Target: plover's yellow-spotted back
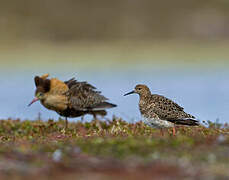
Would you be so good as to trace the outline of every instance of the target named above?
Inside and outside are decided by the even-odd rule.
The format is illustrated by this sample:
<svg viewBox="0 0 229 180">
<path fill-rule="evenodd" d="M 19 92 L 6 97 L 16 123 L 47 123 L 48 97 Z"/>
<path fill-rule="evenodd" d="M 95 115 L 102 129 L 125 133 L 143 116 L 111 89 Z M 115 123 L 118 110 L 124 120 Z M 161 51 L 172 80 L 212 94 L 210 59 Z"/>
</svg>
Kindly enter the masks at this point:
<svg viewBox="0 0 229 180">
<path fill-rule="evenodd" d="M 185 112 L 184 113 L 183 107 L 179 106 L 178 104 L 167 98 L 163 96 L 155 94 L 151 94 L 150 89 L 145 85 L 137 85 L 134 90 L 126 94 L 124 96 L 135 93 L 139 94 L 140 98 L 139 103 L 139 109 L 143 118 L 143 121 L 150 126 L 156 128 L 160 128 L 160 129 L 164 128 L 173 127 L 173 133 L 175 136 L 175 124 L 180 125 L 195 126 L 199 125 L 199 123 L 195 118 L 195 117 Z"/>
</svg>

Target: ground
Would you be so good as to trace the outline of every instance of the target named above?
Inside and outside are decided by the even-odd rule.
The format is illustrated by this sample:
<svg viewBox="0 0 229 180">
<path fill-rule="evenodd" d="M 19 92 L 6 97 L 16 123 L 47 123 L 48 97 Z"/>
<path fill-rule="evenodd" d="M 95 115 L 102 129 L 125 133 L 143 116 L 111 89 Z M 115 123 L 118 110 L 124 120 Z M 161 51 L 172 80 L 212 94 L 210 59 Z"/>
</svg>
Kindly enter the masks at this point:
<svg viewBox="0 0 229 180">
<path fill-rule="evenodd" d="M 128 123 L 121 119 L 115 117 L 109 121 L 102 121 L 82 122 L 69 123 L 69 130 L 63 130 L 64 126 L 64 120 L 60 120 L 56 121 L 50 120 L 46 122 L 39 120 L 35 121 L 5 120 L 0 120 L 0 179 L 31 179 L 35 180 L 40 179 L 101 179 L 158 179 L 229 179 L 229 129 L 227 124 L 223 125 L 208 122 L 208 125 L 197 127 L 177 127 L 177 134 L 174 138 L 171 134 L 172 129 L 169 129 L 162 137 L 159 130 L 152 129 L 141 122 L 135 123 Z"/>
</svg>

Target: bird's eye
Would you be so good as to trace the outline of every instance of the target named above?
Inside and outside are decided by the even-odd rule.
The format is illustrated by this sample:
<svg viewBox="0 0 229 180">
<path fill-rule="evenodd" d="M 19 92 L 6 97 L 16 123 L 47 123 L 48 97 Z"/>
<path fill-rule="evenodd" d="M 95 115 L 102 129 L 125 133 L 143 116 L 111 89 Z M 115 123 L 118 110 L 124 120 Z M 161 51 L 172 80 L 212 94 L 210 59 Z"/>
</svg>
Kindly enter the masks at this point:
<svg viewBox="0 0 229 180">
<path fill-rule="evenodd" d="M 40 92 L 38 94 L 37 92 L 37 97 L 40 97 L 44 95 L 42 94 L 44 93 Z"/>
<path fill-rule="evenodd" d="M 141 88 L 138 88 L 138 90 L 141 90 Z"/>
</svg>

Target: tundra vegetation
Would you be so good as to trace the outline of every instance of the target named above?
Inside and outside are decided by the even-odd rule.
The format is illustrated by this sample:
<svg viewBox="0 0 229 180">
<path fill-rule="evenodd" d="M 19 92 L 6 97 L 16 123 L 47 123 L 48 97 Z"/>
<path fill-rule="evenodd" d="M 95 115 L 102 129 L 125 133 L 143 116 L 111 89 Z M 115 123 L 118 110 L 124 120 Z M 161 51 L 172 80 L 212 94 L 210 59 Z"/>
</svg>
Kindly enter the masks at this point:
<svg viewBox="0 0 229 180">
<path fill-rule="evenodd" d="M 58 121 L 50 120 L 46 121 L 38 120 L 33 121 L 27 120 L 22 121 L 18 119 L 14 120 L 10 119 L 0 121 L 0 178 L 4 179 L 8 178 L 13 179 L 70 179 L 74 178 L 91 179 L 97 178 L 100 179 L 138 179 L 142 177 L 145 179 L 162 179 L 166 178 L 175 179 L 182 179 L 186 178 L 193 179 L 225 179 L 229 177 L 229 129 L 227 124 L 221 124 L 208 122 L 207 125 L 196 127 L 177 127 L 177 134 L 175 137 L 171 135 L 173 129 L 169 129 L 162 137 L 159 130 L 153 129 L 141 122 L 129 123 L 120 118 L 113 117 L 113 119 L 104 121 L 100 120 L 94 120 L 90 122 L 71 122 L 68 129 L 64 131 L 64 119 L 59 119 Z"/>
</svg>

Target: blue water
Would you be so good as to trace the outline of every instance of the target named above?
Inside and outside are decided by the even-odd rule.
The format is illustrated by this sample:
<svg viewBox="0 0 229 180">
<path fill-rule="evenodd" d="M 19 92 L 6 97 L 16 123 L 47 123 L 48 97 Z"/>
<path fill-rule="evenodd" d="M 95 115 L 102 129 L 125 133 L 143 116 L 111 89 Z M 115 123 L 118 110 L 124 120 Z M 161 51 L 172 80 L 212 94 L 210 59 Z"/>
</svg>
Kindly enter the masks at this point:
<svg viewBox="0 0 229 180">
<path fill-rule="evenodd" d="M 38 117 L 38 113 L 41 113 L 41 118 L 45 120 L 50 119 L 48 118 L 58 119 L 59 115 L 52 111 L 47 110 L 38 102 L 29 107 L 26 106 L 34 97 L 35 86 L 32 78 L 36 75 L 40 75 L 48 71 L 52 76 L 57 77 L 62 80 L 67 80 L 74 76 L 81 81 L 86 80 L 102 91 L 102 94 L 109 98 L 111 102 L 117 104 L 117 108 L 110 109 L 107 117 L 110 118 L 114 115 L 120 117 L 129 122 L 140 120 L 140 114 L 138 108 L 138 95 L 132 95 L 124 97 L 123 94 L 132 90 L 136 84 L 142 83 L 148 85 L 153 93 L 161 94 L 173 100 L 184 107 L 185 111 L 192 114 L 201 120 L 207 120 L 216 121 L 218 118 L 220 123 L 229 122 L 228 114 L 229 102 L 229 73 L 226 68 L 224 69 L 211 69 L 207 70 L 191 68 L 172 68 L 174 69 L 156 67 L 128 69 L 129 70 L 113 68 L 111 67 L 108 69 L 102 69 L 89 71 L 85 69 L 69 68 L 66 70 L 55 69 L 50 71 L 50 69 L 36 70 L 31 71 L 27 70 L 9 70 L 0 72 L 0 81 L 1 85 L 0 96 L 0 118 L 8 118 L 35 119 Z M 85 117 L 87 121 L 93 118 L 89 115 Z M 80 118 L 75 118 L 74 120 L 80 120 Z"/>
</svg>

